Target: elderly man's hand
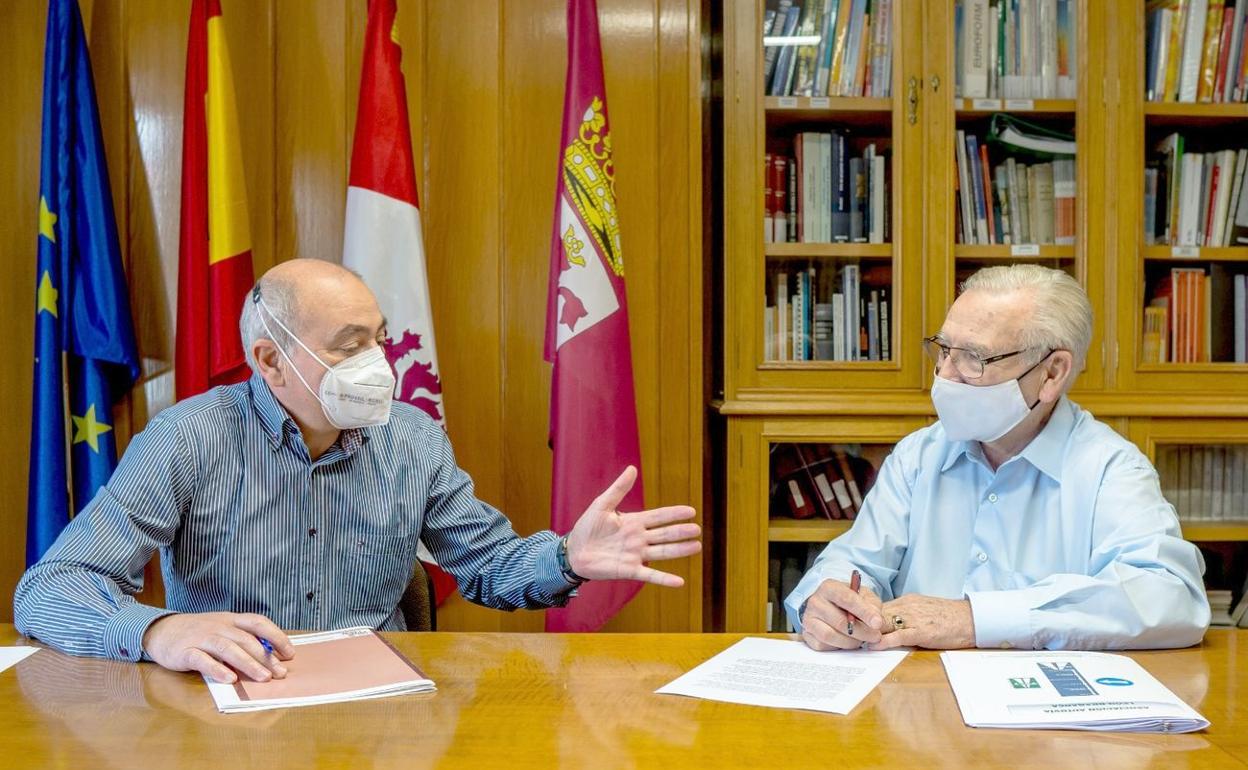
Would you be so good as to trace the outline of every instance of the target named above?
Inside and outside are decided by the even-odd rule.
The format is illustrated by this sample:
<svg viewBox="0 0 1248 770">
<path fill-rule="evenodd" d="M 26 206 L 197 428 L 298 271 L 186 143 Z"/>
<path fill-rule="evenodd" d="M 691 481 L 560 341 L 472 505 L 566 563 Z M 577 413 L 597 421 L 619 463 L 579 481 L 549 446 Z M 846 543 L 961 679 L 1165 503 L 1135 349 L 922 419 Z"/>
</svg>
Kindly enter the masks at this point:
<svg viewBox="0 0 1248 770">
<path fill-rule="evenodd" d="M 694 509 L 687 506 L 672 506 L 631 513 L 622 513 L 616 509 L 636 482 L 637 470 L 630 465 L 606 491 L 594 501 L 580 518 L 568 536 L 568 556 L 573 572 L 582 577 L 595 580 L 619 579 L 644 581 L 667 587 L 681 587 L 684 582 L 681 577 L 650 568 L 644 562 L 681 558 L 701 552 L 700 527 L 694 523 L 681 523 L 696 516 Z"/>
<path fill-rule="evenodd" d="M 870 645 L 871 649 L 885 649 L 908 646 L 936 649 L 961 649 L 975 646 L 975 632 L 970 600 L 952 600 L 916 594 L 909 594 L 883 604 L 882 610 L 886 628 L 893 629 L 877 643 Z M 896 617 L 902 620 L 901 628 L 895 628 L 893 622 Z"/>
<path fill-rule="evenodd" d="M 803 641 L 813 649 L 821 651 L 837 649 L 857 649 L 865 643 L 880 642 L 881 631 L 886 625 L 880 598 L 865 586 L 857 593 L 846 583 L 829 579 L 825 581 L 807 598 L 801 620 Z M 849 633 L 849 613 L 856 617 L 852 634 Z"/>
</svg>

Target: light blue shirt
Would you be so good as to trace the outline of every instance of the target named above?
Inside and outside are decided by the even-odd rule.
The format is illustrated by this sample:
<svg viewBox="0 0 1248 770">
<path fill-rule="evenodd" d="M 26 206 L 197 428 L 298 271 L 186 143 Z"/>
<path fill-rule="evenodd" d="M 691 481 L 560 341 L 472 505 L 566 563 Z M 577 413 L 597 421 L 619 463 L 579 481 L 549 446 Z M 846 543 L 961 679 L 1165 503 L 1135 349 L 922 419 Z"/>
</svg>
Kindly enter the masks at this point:
<svg viewBox="0 0 1248 770">
<path fill-rule="evenodd" d="M 799 630 L 798 607 L 825 579 L 848 581 L 854 568 L 884 602 L 911 593 L 971 601 L 977 646 L 1034 649 L 1101 649 L 1185 647 L 1201 641 L 1211 616 L 1201 577 L 1205 566 L 1197 547 L 1182 539 L 1175 511 L 1162 495 L 1156 471 L 1137 447 L 1063 397 L 1045 427 L 1022 452 L 992 471 L 978 442 L 950 442 L 939 422 L 905 437 L 887 458 L 850 531 L 830 543 L 784 603 L 791 622 Z"/>
</svg>

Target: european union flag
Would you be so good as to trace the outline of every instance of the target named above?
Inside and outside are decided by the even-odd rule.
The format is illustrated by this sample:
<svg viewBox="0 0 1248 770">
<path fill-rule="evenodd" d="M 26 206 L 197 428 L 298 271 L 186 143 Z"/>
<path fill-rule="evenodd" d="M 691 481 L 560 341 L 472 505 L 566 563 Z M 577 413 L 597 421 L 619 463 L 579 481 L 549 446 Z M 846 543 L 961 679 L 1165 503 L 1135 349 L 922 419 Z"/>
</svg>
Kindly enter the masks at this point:
<svg viewBox="0 0 1248 770">
<path fill-rule="evenodd" d="M 36 291 L 34 398 L 28 502 L 27 562 L 32 564 L 49 548 L 74 512 L 82 509 L 109 478 L 116 464 L 116 446 L 111 424 L 114 398 L 128 390 L 138 375 L 139 367 L 96 103 L 94 83 L 77 0 L 50 0 L 45 55 Z"/>
</svg>

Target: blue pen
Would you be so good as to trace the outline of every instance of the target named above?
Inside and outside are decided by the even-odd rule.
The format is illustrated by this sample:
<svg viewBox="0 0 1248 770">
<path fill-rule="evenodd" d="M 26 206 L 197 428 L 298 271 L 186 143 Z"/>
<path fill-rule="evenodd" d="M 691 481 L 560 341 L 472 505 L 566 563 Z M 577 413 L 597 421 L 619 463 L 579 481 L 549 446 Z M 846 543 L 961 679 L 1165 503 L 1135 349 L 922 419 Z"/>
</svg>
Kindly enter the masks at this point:
<svg viewBox="0 0 1248 770">
<path fill-rule="evenodd" d="M 274 655 L 274 649 L 271 643 L 266 639 L 261 637 L 257 637 L 259 642 L 260 642 L 266 653 L 266 655 Z"/>
</svg>

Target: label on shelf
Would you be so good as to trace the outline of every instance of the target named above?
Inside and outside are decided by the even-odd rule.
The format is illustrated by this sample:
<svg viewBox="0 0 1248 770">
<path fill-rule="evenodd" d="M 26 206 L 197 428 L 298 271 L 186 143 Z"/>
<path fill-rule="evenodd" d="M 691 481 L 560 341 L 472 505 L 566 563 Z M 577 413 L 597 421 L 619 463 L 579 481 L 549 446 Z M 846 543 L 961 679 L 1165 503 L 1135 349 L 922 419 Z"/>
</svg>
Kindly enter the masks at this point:
<svg viewBox="0 0 1248 770">
<path fill-rule="evenodd" d="M 1033 99 L 1006 99 L 1003 106 L 1006 110 L 1029 111 L 1035 109 L 1035 104 Z"/>
<path fill-rule="evenodd" d="M 1011 247 L 1011 256 L 1039 256 L 1040 252 L 1040 248 L 1038 244 L 1013 244 Z"/>
<path fill-rule="evenodd" d="M 1176 258 L 1199 258 L 1200 254 L 1200 248 L 1193 246 L 1175 246 L 1171 248 L 1171 257 Z"/>
<path fill-rule="evenodd" d="M 971 100 L 971 108 L 975 110 L 1001 110 L 1002 100 L 996 99 L 976 98 Z"/>
<path fill-rule="evenodd" d="M 784 97 L 779 97 L 778 104 L 780 108 L 796 108 L 798 105 L 798 101 L 797 97 L 789 96 Z"/>
<path fill-rule="evenodd" d="M 830 108 L 831 104 L 830 97 L 812 97 L 810 100 L 810 107 L 816 109 L 825 109 Z"/>
</svg>

